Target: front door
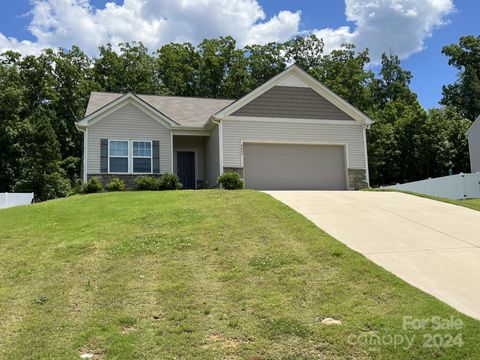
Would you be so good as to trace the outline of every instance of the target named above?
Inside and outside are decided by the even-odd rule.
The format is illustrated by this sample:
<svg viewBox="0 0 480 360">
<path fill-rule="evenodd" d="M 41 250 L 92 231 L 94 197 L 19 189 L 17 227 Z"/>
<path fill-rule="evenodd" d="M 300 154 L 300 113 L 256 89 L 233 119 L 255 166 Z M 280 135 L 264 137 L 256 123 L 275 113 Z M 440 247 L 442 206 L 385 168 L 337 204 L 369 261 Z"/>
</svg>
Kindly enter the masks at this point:
<svg viewBox="0 0 480 360">
<path fill-rule="evenodd" d="M 177 174 L 182 184 L 184 189 L 195 189 L 195 153 L 192 151 L 177 151 Z"/>
</svg>

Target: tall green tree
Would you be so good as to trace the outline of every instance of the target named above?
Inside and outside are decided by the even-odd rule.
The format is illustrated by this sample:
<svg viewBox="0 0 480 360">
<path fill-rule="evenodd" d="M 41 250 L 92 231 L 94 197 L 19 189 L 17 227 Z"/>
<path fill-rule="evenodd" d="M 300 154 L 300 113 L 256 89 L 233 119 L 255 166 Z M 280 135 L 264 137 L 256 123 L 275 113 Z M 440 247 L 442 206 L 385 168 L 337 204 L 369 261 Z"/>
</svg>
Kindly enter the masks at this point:
<svg viewBox="0 0 480 360">
<path fill-rule="evenodd" d="M 60 145 L 50 122 L 51 115 L 42 110 L 36 110 L 28 119 L 29 127 L 23 135 L 24 141 L 23 146 L 25 150 L 25 155 L 21 162 L 21 169 L 22 173 L 20 179 L 16 182 L 14 190 L 22 192 L 34 192 L 37 199 L 41 200 L 45 200 L 68 195 L 70 188 L 70 183 L 65 177 L 60 165 L 61 158 Z"/>
<path fill-rule="evenodd" d="M 374 73 L 370 70 L 365 70 L 370 61 L 367 49 L 357 53 L 353 44 L 345 44 L 339 49 L 335 50 L 321 58 L 320 64 L 311 70 L 312 75 L 318 79 L 331 90 L 358 108 L 365 111 L 372 107 L 371 91 L 369 87 L 374 77 Z"/>
<path fill-rule="evenodd" d="M 198 81 L 199 63 L 200 57 L 194 46 L 189 43 L 177 44 L 179 43 L 171 43 L 163 46 L 155 52 L 157 56 L 155 60 L 158 74 L 160 80 L 162 93 L 183 96 L 195 96 L 197 91 Z"/>
<path fill-rule="evenodd" d="M 283 71 L 286 67 L 286 60 L 283 55 L 284 45 L 274 42 L 263 45 L 249 45 L 244 48 L 250 80 L 250 88 L 255 89 L 276 75 Z"/>
<path fill-rule="evenodd" d="M 83 147 L 83 137 L 76 127 L 75 122 L 81 119 L 84 115 L 90 93 L 100 89 L 100 85 L 93 78 L 92 60 L 75 45 L 70 50 L 58 49 L 55 51 L 49 49 L 45 51 L 45 55 L 50 63 L 52 64 L 54 81 L 52 86 L 54 91 L 49 106 L 51 117 L 50 121 L 59 141 L 62 160 L 62 167 L 66 171 L 73 184 L 78 176 L 80 170 L 79 166 Z"/>
<path fill-rule="evenodd" d="M 425 177 L 436 177 L 448 175 L 450 173 L 470 172 L 469 164 L 468 143 L 466 133 L 471 123 L 468 119 L 463 118 L 453 107 L 445 107 L 438 109 L 429 109 L 427 119 L 421 132 L 422 142 L 422 158 L 424 161 L 422 168 Z"/>
<path fill-rule="evenodd" d="M 285 59 L 286 57 L 287 62 L 294 62 L 305 71 L 309 72 L 321 65 L 324 48 L 324 42 L 315 35 L 312 34 L 304 37 L 298 36 L 284 43 Z"/>
<path fill-rule="evenodd" d="M 26 105 L 23 100 L 26 90 L 21 79 L 18 64 L 22 55 L 10 51 L 2 55 L 0 59 L 0 192 L 7 192 L 11 190 L 20 176 L 20 160 L 23 156 L 23 149 L 20 144 L 22 129 L 24 126 L 24 118 L 26 111 Z"/>
<path fill-rule="evenodd" d="M 447 106 L 452 106 L 463 116 L 473 121 L 480 113 L 480 36 L 464 36 L 459 39 L 459 44 L 453 44 L 443 47 L 442 51 L 449 59 L 448 63 L 458 69 L 457 80 L 452 84 L 443 87 L 443 96 L 441 103 Z"/>
<path fill-rule="evenodd" d="M 400 182 L 404 182 L 421 179 L 423 175 L 419 166 L 420 160 L 420 136 L 422 127 L 426 119 L 426 113 L 418 102 L 417 97 L 410 89 L 409 85 L 412 77 L 410 72 L 402 68 L 399 58 L 393 54 L 383 54 L 381 67 L 378 77 L 371 82 L 370 89 L 373 102 L 373 107 L 367 112 L 375 121 L 368 133 L 368 145 L 371 180 L 372 184 L 386 184 Z"/>
<path fill-rule="evenodd" d="M 199 96 L 215 98 L 220 98 L 222 94 L 222 89 L 228 70 L 231 66 L 233 56 L 235 52 L 236 42 L 232 37 L 228 36 L 215 39 L 204 39 L 198 46 L 198 52 L 200 57 L 199 62 L 199 70 L 198 81 L 199 79 L 197 94 Z"/>
<path fill-rule="evenodd" d="M 128 92 L 144 94 L 160 94 L 161 85 L 155 70 L 155 63 L 153 58 L 149 53 L 147 48 L 140 42 L 132 42 L 130 43 L 120 43 L 117 51 L 109 44 L 99 47 L 99 57 L 95 59 L 93 71 L 95 80 L 100 86 L 105 91 L 126 93 Z"/>
</svg>

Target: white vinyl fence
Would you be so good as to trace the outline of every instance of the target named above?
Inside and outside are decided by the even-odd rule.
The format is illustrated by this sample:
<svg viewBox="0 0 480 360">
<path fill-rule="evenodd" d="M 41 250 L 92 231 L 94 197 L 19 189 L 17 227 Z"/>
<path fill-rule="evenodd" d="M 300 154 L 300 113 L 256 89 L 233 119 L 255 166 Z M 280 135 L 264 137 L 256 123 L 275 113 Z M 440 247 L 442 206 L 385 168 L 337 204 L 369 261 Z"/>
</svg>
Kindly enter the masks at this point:
<svg viewBox="0 0 480 360">
<path fill-rule="evenodd" d="M 31 204 L 34 194 L 32 193 L 0 193 L 0 208 L 5 208 L 20 205 L 24 205 Z"/>
<path fill-rule="evenodd" d="M 459 173 L 461 174 L 435 178 L 431 178 L 424 180 L 384 187 L 386 189 L 393 189 L 414 192 L 422 194 L 453 199 L 480 198 L 480 173 L 468 174 Z"/>
</svg>

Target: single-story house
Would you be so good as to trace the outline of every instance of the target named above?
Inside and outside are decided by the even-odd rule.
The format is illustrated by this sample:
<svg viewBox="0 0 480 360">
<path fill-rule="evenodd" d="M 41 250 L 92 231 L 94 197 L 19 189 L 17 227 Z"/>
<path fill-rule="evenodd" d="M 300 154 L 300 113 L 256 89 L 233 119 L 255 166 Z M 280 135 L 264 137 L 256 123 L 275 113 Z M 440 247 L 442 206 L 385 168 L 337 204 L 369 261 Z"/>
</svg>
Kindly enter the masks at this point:
<svg viewBox="0 0 480 360">
<path fill-rule="evenodd" d="M 90 97 L 85 116 L 76 126 L 84 132 L 83 180 L 95 176 L 106 182 L 114 176 L 122 178 L 131 186 L 137 176 L 154 175 L 170 172 L 177 173 L 186 189 L 217 187 L 217 177 L 227 171 L 237 172 L 244 178 L 246 188 L 261 189 L 330 189 L 341 190 L 362 188 L 368 186 L 368 168 L 366 138 L 366 129 L 373 122 L 367 116 L 328 89 L 297 66 L 293 65 L 237 101 L 191 97 L 162 96 L 93 92 Z"/>
<path fill-rule="evenodd" d="M 480 172 L 480 115 L 474 122 L 471 126 L 467 132 L 467 135 L 469 147 L 470 161 L 471 169 L 471 173 Z"/>
</svg>

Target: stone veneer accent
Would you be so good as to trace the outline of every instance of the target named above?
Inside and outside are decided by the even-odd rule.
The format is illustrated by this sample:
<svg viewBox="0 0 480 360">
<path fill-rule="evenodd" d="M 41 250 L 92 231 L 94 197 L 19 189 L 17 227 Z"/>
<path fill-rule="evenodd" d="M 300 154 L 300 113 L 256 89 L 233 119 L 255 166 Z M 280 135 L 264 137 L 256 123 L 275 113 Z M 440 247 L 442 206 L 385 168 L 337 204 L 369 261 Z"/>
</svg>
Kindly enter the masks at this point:
<svg viewBox="0 0 480 360">
<path fill-rule="evenodd" d="M 359 190 L 357 189 L 367 188 L 368 186 L 367 180 L 366 177 L 366 170 L 364 169 L 348 169 L 349 187 L 350 189 Z"/>
<path fill-rule="evenodd" d="M 89 179 L 93 177 L 97 177 L 104 186 L 109 183 L 112 179 L 112 178 L 116 177 L 124 181 L 125 185 L 127 189 L 131 189 L 135 188 L 135 183 L 136 179 L 143 176 L 156 177 L 161 177 L 161 174 L 148 174 L 144 175 L 122 174 L 88 174 L 86 179 Z"/>
<path fill-rule="evenodd" d="M 243 168 L 228 167 L 224 167 L 223 169 L 224 173 L 227 172 L 233 172 L 238 173 L 243 179 Z"/>
<path fill-rule="evenodd" d="M 368 187 L 366 176 L 366 170 L 362 169 L 348 169 L 349 185 L 349 189 L 357 190 Z M 224 172 L 235 172 L 239 174 L 243 179 L 243 168 L 228 167 L 224 167 Z"/>
</svg>

